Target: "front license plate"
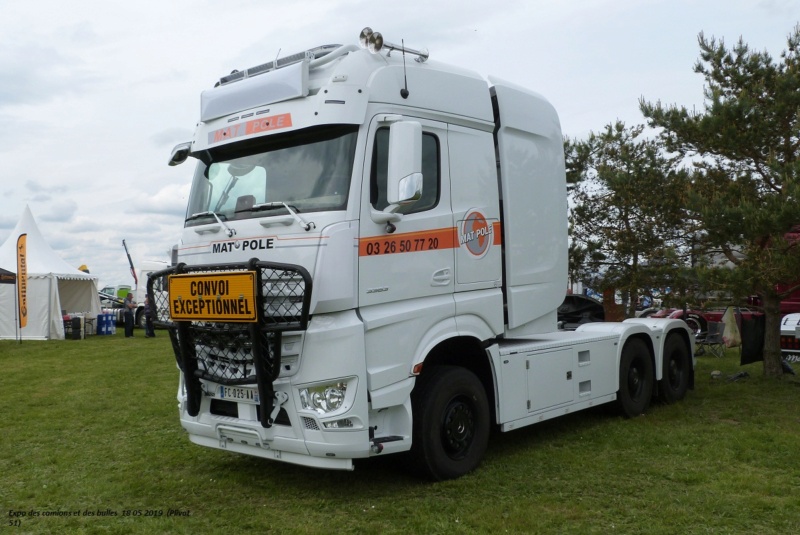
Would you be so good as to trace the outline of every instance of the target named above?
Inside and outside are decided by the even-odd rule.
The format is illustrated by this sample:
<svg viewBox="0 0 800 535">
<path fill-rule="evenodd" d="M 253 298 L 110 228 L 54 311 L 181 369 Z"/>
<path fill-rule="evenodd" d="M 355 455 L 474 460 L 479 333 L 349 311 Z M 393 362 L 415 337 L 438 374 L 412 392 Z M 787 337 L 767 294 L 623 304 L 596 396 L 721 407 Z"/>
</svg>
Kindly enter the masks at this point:
<svg viewBox="0 0 800 535">
<path fill-rule="evenodd" d="M 220 273 L 173 275 L 169 276 L 169 298 L 170 316 L 174 320 L 233 322 L 257 322 L 256 293 L 256 273 L 251 271 Z"/>
<path fill-rule="evenodd" d="M 218 386 L 212 393 L 212 397 L 224 400 L 244 403 L 259 404 L 260 400 L 257 389 L 244 387 Z"/>
</svg>

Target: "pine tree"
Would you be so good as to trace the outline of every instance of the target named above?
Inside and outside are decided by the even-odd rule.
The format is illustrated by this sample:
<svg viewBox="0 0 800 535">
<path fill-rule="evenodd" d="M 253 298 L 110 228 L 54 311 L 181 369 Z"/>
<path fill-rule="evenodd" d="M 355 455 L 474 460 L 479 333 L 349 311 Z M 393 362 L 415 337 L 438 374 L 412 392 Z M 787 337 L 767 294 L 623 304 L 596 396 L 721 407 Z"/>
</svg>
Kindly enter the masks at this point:
<svg viewBox="0 0 800 535">
<path fill-rule="evenodd" d="M 691 234 L 685 230 L 686 219 L 681 208 L 686 190 L 687 173 L 677 170 L 677 159 L 666 156 L 657 140 L 646 138 L 643 134 L 644 126 L 627 127 L 618 121 L 598 134 L 592 133 L 586 141 L 566 140 L 565 149 L 569 182 L 575 185 L 571 189 L 570 234 L 575 249 L 583 255 L 572 254 L 571 261 L 579 259 L 583 262 L 582 271 L 595 274 L 589 281 L 596 290 L 620 289 L 627 298 L 628 305 L 627 316 L 633 316 L 640 291 L 671 285 L 670 274 L 675 274 L 682 263 L 680 252 L 688 252 L 683 238 Z M 581 272 L 575 265 L 570 272 Z"/>
<path fill-rule="evenodd" d="M 699 242 L 709 254 L 717 253 L 735 268 L 713 270 L 709 278 L 717 287 L 739 295 L 747 292 L 758 296 L 763 304 L 766 326 L 764 349 L 764 371 L 767 376 L 782 375 L 780 348 L 780 301 L 800 280 L 800 243 L 785 237 L 800 221 L 800 23 L 788 36 L 788 47 L 777 62 L 765 51 L 754 51 L 740 39 L 730 50 L 723 41 L 699 35 L 700 58 L 693 69 L 705 78 L 704 111 L 694 112 L 682 107 L 640 102 L 641 109 L 651 127 L 660 128 L 665 147 L 690 161 L 695 169 L 686 207 L 701 223 L 704 230 L 699 236 Z"/>
</svg>

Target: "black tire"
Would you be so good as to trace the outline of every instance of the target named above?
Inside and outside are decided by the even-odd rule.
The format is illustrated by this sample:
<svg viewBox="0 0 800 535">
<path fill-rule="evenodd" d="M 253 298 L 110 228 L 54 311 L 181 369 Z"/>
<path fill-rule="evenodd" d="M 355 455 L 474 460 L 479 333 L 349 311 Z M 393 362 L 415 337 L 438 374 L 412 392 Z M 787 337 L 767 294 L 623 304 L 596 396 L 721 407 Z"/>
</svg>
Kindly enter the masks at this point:
<svg viewBox="0 0 800 535">
<path fill-rule="evenodd" d="M 144 330 L 146 327 L 146 318 L 143 310 L 139 310 L 136 312 L 135 321 L 135 325 L 140 328 Z"/>
<path fill-rule="evenodd" d="M 413 428 L 411 460 L 418 471 L 438 481 L 460 477 L 476 468 L 484 455 L 488 442 L 490 426 L 490 413 L 486 394 L 480 381 L 474 374 L 463 368 L 452 366 L 440 366 L 428 370 L 417 379 L 417 383 L 412 393 Z"/>
<path fill-rule="evenodd" d="M 684 398 L 689 388 L 691 369 L 690 352 L 686 342 L 682 337 L 676 334 L 672 334 L 667 338 L 664 349 L 662 368 L 662 378 L 659 384 L 659 388 L 663 401 L 669 404 L 677 402 Z"/>
<path fill-rule="evenodd" d="M 619 373 L 619 380 L 618 403 L 624 415 L 629 418 L 635 417 L 644 413 L 648 407 L 652 396 L 654 384 L 654 378 L 652 357 L 647 345 L 642 339 L 635 338 L 627 341 L 622 351 Z"/>
</svg>

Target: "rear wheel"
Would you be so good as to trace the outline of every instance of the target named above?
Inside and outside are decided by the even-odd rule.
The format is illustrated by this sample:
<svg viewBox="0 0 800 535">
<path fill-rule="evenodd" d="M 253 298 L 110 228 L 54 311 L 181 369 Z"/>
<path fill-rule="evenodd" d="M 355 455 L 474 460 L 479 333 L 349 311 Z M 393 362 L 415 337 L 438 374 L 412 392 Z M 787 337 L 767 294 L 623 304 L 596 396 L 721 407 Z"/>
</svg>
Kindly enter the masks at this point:
<svg viewBox="0 0 800 535">
<path fill-rule="evenodd" d="M 685 340 L 677 335 L 673 334 L 668 337 L 664 347 L 662 370 L 662 378 L 659 384 L 662 399 L 667 403 L 674 403 L 683 399 L 688 391 L 691 366 L 689 350 Z"/>
<path fill-rule="evenodd" d="M 411 453 L 412 461 L 419 470 L 436 481 L 460 477 L 477 467 L 487 447 L 489 434 L 489 409 L 486 395 L 481 383 L 474 374 L 463 368 L 451 366 L 442 366 L 431 369 L 417 379 L 417 384 L 412 394 L 413 422 L 413 432 Z"/>
<path fill-rule="evenodd" d="M 627 341 L 622 351 L 619 373 L 619 380 L 618 403 L 624 415 L 629 418 L 638 416 L 645 412 L 649 405 L 653 390 L 654 382 L 653 364 L 651 355 L 647 345 L 641 339 L 635 338 Z"/>
<path fill-rule="evenodd" d="M 135 325 L 142 329 L 146 329 L 146 318 L 144 313 L 143 310 L 138 310 L 136 314 L 135 321 Z"/>
</svg>

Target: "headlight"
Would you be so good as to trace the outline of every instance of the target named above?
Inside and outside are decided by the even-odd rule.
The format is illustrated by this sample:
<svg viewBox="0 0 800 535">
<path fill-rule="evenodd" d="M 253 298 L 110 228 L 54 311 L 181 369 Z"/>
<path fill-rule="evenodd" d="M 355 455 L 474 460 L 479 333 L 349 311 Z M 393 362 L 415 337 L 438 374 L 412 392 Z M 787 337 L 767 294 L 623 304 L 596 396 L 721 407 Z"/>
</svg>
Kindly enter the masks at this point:
<svg viewBox="0 0 800 535">
<path fill-rule="evenodd" d="M 301 404 L 303 409 L 313 410 L 319 414 L 322 415 L 335 411 L 341 408 L 344 402 L 347 385 L 346 383 L 335 383 L 337 384 L 322 385 L 300 389 Z"/>
</svg>

